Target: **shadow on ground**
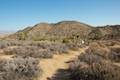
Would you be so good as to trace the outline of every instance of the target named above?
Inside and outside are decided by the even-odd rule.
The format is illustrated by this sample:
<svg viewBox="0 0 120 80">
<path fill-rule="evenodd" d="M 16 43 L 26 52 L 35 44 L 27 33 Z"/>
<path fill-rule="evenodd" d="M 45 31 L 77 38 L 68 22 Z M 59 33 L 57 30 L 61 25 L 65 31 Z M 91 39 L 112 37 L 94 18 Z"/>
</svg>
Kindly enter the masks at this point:
<svg viewBox="0 0 120 80">
<path fill-rule="evenodd" d="M 66 69 L 60 69 L 58 70 L 57 70 L 56 74 L 54 74 L 51 78 L 47 78 L 47 80 L 71 80 L 70 77 L 70 72 Z"/>
</svg>

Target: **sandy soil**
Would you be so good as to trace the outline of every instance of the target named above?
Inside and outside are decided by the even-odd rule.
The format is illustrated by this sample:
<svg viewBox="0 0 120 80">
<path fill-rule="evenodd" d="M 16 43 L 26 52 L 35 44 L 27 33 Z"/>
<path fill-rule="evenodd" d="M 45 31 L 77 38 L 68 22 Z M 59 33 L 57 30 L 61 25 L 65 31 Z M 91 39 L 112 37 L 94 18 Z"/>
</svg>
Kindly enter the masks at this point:
<svg viewBox="0 0 120 80">
<path fill-rule="evenodd" d="M 79 55 L 87 49 L 88 47 L 85 48 L 82 48 L 77 51 L 69 51 L 69 54 L 54 55 L 53 58 L 49 59 L 41 59 L 40 62 L 40 67 L 41 67 L 43 71 L 43 75 L 41 76 L 39 80 L 47 80 L 47 78 L 52 78 L 50 77 L 54 76 L 54 74 L 58 71 L 56 70 L 63 69 L 67 69 L 69 66 L 69 64 L 65 62 L 73 61 L 71 60 L 77 59 L 78 54 Z M 0 59 L 12 59 L 10 58 L 14 55 L 8 55 L 0 54 Z M 120 66 L 120 64 L 118 63 L 114 63 L 115 65 Z M 11 47 L 8 48 L 15 48 L 15 46 Z M 1 53 L 4 51 L 0 50 Z"/>
<path fill-rule="evenodd" d="M 78 51 L 69 51 L 70 53 L 69 54 L 55 55 L 54 56 L 52 59 L 46 59 L 40 60 L 40 65 L 43 71 L 43 75 L 42 76 L 39 80 L 47 80 L 47 78 L 49 78 L 53 76 L 57 71 L 59 69 L 67 69 L 69 65 L 65 62 L 67 62 L 75 59 L 75 57 L 76 59 L 79 54 L 80 56 L 80 53 L 84 52 L 86 48 L 82 48 Z"/>
</svg>

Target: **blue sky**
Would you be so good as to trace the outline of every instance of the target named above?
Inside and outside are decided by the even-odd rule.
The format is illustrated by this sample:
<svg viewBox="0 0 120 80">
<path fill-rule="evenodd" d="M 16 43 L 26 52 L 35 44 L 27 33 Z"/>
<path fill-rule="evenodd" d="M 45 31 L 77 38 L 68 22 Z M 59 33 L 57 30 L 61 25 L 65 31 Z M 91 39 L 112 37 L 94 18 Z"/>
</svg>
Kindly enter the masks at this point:
<svg viewBox="0 0 120 80">
<path fill-rule="evenodd" d="M 92 25 L 99 25 L 116 24 L 120 24 L 120 0 L 0 0 L 0 30 L 14 31 L 17 30 L 25 28 L 25 27 L 34 25 L 41 22 L 45 22 L 54 23 L 64 20 L 75 20 L 86 23 Z"/>
</svg>

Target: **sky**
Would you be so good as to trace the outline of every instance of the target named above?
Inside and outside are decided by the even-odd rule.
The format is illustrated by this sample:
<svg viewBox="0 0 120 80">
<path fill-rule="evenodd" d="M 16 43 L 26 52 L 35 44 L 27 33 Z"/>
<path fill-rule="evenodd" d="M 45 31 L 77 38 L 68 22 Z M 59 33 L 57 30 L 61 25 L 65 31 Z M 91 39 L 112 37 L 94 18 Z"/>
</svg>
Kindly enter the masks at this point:
<svg viewBox="0 0 120 80">
<path fill-rule="evenodd" d="M 110 24 L 108 25 L 120 24 L 120 0 L 0 0 L 0 31 L 2 30 L 11 31 L 15 31 L 20 29 L 24 29 L 25 27 L 32 26 L 36 24 L 41 22 L 56 23 L 60 21 L 73 20 L 74 20 L 85 23 L 95 26 L 106 25 Z"/>
</svg>

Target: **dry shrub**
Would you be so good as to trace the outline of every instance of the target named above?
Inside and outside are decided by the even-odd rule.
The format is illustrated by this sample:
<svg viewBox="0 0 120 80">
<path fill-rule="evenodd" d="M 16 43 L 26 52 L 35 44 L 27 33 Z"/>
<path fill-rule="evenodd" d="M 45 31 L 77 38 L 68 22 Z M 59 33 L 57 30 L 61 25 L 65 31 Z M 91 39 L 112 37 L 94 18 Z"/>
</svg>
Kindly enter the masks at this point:
<svg viewBox="0 0 120 80">
<path fill-rule="evenodd" d="M 111 62 L 109 62 L 105 60 L 101 57 L 95 54 L 85 53 L 82 54 L 78 57 L 79 58 L 69 63 L 70 65 L 68 69 L 62 69 L 58 70 L 58 72 L 50 79 L 48 80 L 120 80 L 120 66 L 118 66 L 114 64 Z"/>
<path fill-rule="evenodd" d="M 81 62 L 86 62 L 88 64 L 96 63 L 100 63 L 104 60 L 101 56 L 91 53 L 83 53 L 78 57 Z"/>
<path fill-rule="evenodd" d="M 85 64 L 87 65 L 86 67 L 84 63 L 84 65 L 79 65 L 79 67 L 75 68 L 71 70 L 70 69 L 71 73 L 71 79 L 74 80 L 120 80 L 120 73 L 119 75 L 120 71 L 120 67 L 114 65 L 109 63 L 96 63 L 89 65 Z"/>
<path fill-rule="evenodd" d="M 110 56 L 112 57 L 110 57 L 111 59 L 112 60 L 116 62 L 120 62 L 120 46 L 112 46 L 114 47 L 110 47 L 111 51 L 111 52 Z"/>
<path fill-rule="evenodd" d="M 49 50 L 45 49 L 43 50 L 39 50 L 38 52 L 31 54 L 32 57 L 39 58 L 52 58 L 53 57 L 53 53 Z"/>
<path fill-rule="evenodd" d="M 69 77 L 70 77 L 70 80 L 120 80 L 120 66 L 113 64 L 115 63 L 110 61 L 112 61 L 119 62 L 120 60 L 120 46 L 114 46 L 117 44 L 115 44 L 111 46 L 107 46 L 99 42 L 100 43 L 94 43 L 90 44 L 90 46 L 86 51 L 85 53 L 81 54 L 78 58 L 78 60 L 76 60 L 70 65 L 69 70 L 71 74 Z"/>
<path fill-rule="evenodd" d="M 4 49 L 4 54 L 11 55 L 16 55 L 23 56 L 27 56 L 37 58 L 52 58 L 53 54 L 49 51 L 51 50 L 45 49 L 39 49 L 39 47 L 33 46 L 20 46 L 18 47 L 13 49 L 9 48 L 8 49 Z"/>
<path fill-rule="evenodd" d="M 107 46 L 109 46 L 120 45 L 120 41 L 118 40 L 106 40 L 104 41 L 100 41 L 102 45 L 103 44 Z"/>
<path fill-rule="evenodd" d="M 67 45 L 69 49 L 74 50 L 78 50 L 81 46 L 74 43 L 67 43 L 69 44 L 65 44 Z"/>
<path fill-rule="evenodd" d="M 3 50 L 3 54 L 8 55 L 12 55 L 16 53 L 12 51 L 14 50 L 10 48 L 4 48 Z"/>
<path fill-rule="evenodd" d="M 49 47 L 50 50 L 56 53 L 62 54 L 67 53 L 68 53 L 69 48 L 64 44 L 60 43 L 52 43 Z"/>
<path fill-rule="evenodd" d="M 91 54 L 92 53 L 96 55 L 100 56 L 105 59 L 109 59 L 110 49 L 107 47 L 103 45 L 99 45 L 98 43 L 92 43 L 91 45 L 90 43 L 90 47 L 86 50 L 86 53 L 90 53 Z"/>
<path fill-rule="evenodd" d="M 53 52 L 63 53 L 67 53 L 69 48 L 67 48 L 69 47 L 64 44 L 59 42 L 35 42 L 29 45 L 34 46 L 36 46 L 42 49 L 48 49 Z"/>
<path fill-rule="evenodd" d="M 21 57 L 15 57 L 15 58 L 8 60 L 0 60 L 0 80 L 31 80 L 36 79 L 37 80 L 39 74 L 39 77 L 42 73 L 42 71 L 39 66 L 38 67 L 39 61 L 37 59 L 29 57 L 23 57 L 25 58 Z"/>
<path fill-rule="evenodd" d="M 52 55 L 58 53 L 59 54 L 63 54 L 68 53 L 69 48 L 64 44 L 60 43 L 44 43 L 42 42 L 37 44 L 37 43 L 38 42 L 34 43 L 28 45 L 16 46 L 16 48 L 11 49 L 13 48 L 5 48 L 4 50 L 4 54 L 11 55 L 15 55 L 28 56 L 38 58 L 51 58 L 54 56 Z"/>
<path fill-rule="evenodd" d="M 7 41 L 0 41 L 0 49 L 6 48 L 10 46 L 20 46 L 24 44 L 25 43 L 20 42 L 22 41 L 18 41 L 12 40 L 14 41 L 9 41 L 5 40 Z"/>
<path fill-rule="evenodd" d="M 80 58 L 74 62 L 71 66 L 73 67 L 71 68 L 70 66 L 69 70 L 71 74 L 69 77 L 70 77 L 70 80 L 120 80 L 120 73 L 119 75 L 120 71 L 120 67 L 113 64 L 114 63 L 104 61 L 102 58 L 97 55 L 91 54 L 83 54 L 83 55 L 78 57 Z"/>
<path fill-rule="evenodd" d="M 8 46 L 7 43 L 6 43 L 2 41 L 0 41 L 0 49 L 3 49 L 7 47 Z"/>
<path fill-rule="evenodd" d="M 99 56 L 107 60 L 115 61 L 116 62 L 120 62 L 120 45 L 118 44 L 119 45 L 115 44 L 114 46 L 107 46 L 102 43 L 98 42 L 100 43 L 94 43 L 90 44 L 90 46 L 86 51 L 86 53 L 94 54 Z M 102 45 L 101 46 L 101 44 L 102 44 Z"/>
<path fill-rule="evenodd" d="M 33 45 L 43 49 L 47 49 L 53 52 L 54 54 L 56 52 L 60 54 L 63 53 L 67 53 L 69 48 L 67 48 L 69 47 L 65 45 L 65 44 L 57 42 L 41 42 L 37 43 L 31 44 L 33 47 Z"/>
</svg>

